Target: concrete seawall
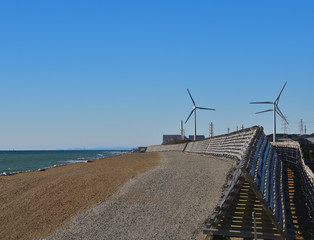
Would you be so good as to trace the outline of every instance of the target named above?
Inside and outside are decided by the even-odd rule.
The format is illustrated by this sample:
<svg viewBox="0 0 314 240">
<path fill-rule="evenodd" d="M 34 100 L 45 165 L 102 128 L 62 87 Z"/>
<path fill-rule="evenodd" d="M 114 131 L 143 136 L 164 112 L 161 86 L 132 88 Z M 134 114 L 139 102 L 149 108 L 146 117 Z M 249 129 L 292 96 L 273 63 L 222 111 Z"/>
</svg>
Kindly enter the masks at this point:
<svg viewBox="0 0 314 240">
<path fill-rule="evenodd" d="M 147 152 L 158 152 L 177 151 L 190 153 L 207 154 L 219 156 L 224 156 L 240 160 L 245 153 L 250 143 L 254 137 L 259 127 L 254 127 L 246 129 L 240 131 L 229 134 L 223 135 L 200 141 L 184 143 L 180 144 L 164 145 L 152 145 L 147 148 Z"/>
<path fill-rule="evenodd" d="M 210 220 L 204 233 L 212 235 L 219 235 L 252 237 L 252 230 L 248 230 L 245 226 L 251 224 L 251 220 L 233 229 L 232 225 L 223 225 L 223 216 L 232 206 L 232 202 L 243 187 L 247 186 L 262 207 L 260 213 L 265 215 L 270 226 L 266 228 L 261 222 L 261 228 L 265 228 L 259 233 L 258 237 L 262 238 L 281 239 L 285 238 L 294 239 L 296 230 L 293 224 L 289 201 L 287 201 L 288 191 L 287 184 L 283 182 L 283 173 L 285 176 L 287 169 L 286 165 L 277 153 L 275 148 L 267 138 L 261 126 L 256 126 L 229 134 L 215 137 L 201 141 L 191 142 L 185 144 L 175 145 L 167 145 L 149 146 L 147 150 L 149 152 L 158 151 L 162 152 L 167 151 L 182 151 L 186 153 L 221 156 L 233 159 L 236 163 L 223 192 L 214 212 L 211 216 Z M 313 216 L 314 176 L 312 172 L 304 163 L 299 145 L 297 148 L 300 156 L 295 160 L 302 177 L 302 184 L 310 210 Z"/>
</svg>

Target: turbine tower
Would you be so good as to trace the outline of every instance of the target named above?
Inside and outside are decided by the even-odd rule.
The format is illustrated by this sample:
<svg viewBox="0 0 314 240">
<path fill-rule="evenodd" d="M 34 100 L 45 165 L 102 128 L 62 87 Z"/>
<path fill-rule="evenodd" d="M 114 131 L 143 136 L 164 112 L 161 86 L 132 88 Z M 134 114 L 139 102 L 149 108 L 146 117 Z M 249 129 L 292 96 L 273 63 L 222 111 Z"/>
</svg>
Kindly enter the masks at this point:
<svg viewBox="0 0 314 240">
<path fill-rule="evenodd" d="M 187 90 L 188 92 L 193 104 L 193 108 L 190 114 L 185 122 L 186 124 L 187 122 L 193 113 L 194 111 L 194 141 L 196 141 L 196 134 L 197 136 L 196 131 L 196 111 L 197 109 L 206 110 L 215 110 L 217 109 L 205 108 L 196 106 L 194 99 L 193 99 L 191 94 L 188 88 Z"/>
<path fill-rule="evenodd" d="M 285 87 L 287 83 L 286 81 L 285 83 L 279 94 L 275 100 L 274 102 L 267 101 L 265 102 L 250 102 L 250 104 L 271 104 L 273 105 L 273 109 L 266 110 L 264 111 L 258 112 L 255 114 L 259 114 L 261 113 L 273 111 L 273 142 L 276 142 L 276 113 L 288 124 L 289 124 L 287 120 L 280 110 L 278 106 L 279 102 L 279 97 L 280 99 L 281 94 Z"/>
</svg>

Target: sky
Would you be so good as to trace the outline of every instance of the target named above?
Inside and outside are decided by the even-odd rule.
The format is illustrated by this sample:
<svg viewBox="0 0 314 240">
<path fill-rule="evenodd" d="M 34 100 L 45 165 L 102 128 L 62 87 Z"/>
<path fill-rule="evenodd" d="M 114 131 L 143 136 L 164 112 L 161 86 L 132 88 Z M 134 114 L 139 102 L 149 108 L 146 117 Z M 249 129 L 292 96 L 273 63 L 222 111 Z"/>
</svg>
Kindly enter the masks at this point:
<svg viewBox="0 0 314 240">
<path fill-rule="evenodd" d="M 232 132 L 239 126 L 250 127 L 256 125 L 263 126 L 266 134 L 272 134 L 272 112 L 256 115 L 255 112 L 269 109 L 268 105 L 249 105 L 250 101 L 274 101 L 286 81 L 287 85 L 280 98 L 279 107 L 290 123 L 288 133 L 300 133 L 300 119 L 306 125 L 307 133 L 314 133 L 314 1 L 267 1 L 250 1 L 204 0 L 194 1 L 134 0 L 130 1 L 32 0 L 2 0 L 0 7 L 0 150 L 15 149 L 46 149 L 135 147 L 162 143 L 162 134 L 179 134 L 180 120 L 186 120 L 193 106 L 186 89 L 189 89 L 197 105 L 217 109 L 216 111 L 199 111 L 197 115 L 197 133 L 209 136 L 209 122 L 213 122 L 215 135 L 226 134 L 229 127 Z M 192 117 L 184 126 L 186 135 L 194 134 L 194 122 Z M 277 117 L 277 132 L 283 132 L 282 121 Z"/>
</svg>

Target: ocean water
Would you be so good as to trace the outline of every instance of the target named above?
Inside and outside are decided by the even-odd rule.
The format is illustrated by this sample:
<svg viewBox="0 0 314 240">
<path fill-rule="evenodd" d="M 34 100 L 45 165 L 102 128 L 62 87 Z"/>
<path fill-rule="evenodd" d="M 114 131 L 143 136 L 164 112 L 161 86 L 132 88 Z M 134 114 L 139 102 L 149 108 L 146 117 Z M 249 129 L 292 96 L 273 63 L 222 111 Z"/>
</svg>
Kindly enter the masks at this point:
<svg viewBox="0 0 314 240">
<path fill-rule="evenodd" d="M 84 162 L 88 160 L 97 159 L 126 153 L 126 151 L 110 150 L 69 150 L 64 151 L 0 151 L 0 175 L 8 175 L 17 173 L 21 172 L 32 171 L 36 171 L 40 169 L 45 169 L 57 166 L 80 162 Z"/>
</svg>

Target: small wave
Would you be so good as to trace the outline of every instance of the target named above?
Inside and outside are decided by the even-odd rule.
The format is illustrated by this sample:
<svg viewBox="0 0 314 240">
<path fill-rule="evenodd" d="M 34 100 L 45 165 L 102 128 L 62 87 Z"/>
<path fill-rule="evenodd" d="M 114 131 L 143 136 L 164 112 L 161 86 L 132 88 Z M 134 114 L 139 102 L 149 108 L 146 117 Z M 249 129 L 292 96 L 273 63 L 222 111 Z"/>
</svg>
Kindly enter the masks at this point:
<svg viewBox="0 0 314 240">
<path fill-rule="evenodd" d="M 86 159 L 84 158 L 79 158 L 81 159 L 74 160 L 70 160 L 62 161 L 63 163 L 70 164 L 78 163 L 82 162 L 86 162 Z"/>
<path fill-rule="evenodd" d="M 31 170 L 27 170 L 25 171 L 20 171 L 8 172 L 4 172 L 0 173 L 0 176 L 6 176 L 13 175 L 24 172 L 31 172 Z"/>
<path fill-rule="evenodd" d="M 15 156 L 12 161 L 16 161 L 15 164 L 18 167 L 7 166 L 3 166 L 0 170 L 0 176 L 14 175 L 18 173 L 34 171 L 41 171 L 45 169 L 52 168 L 69 164 L 89 162 L 93 160 L 126 153 L 125 151 L 113 150 L 111 151 L 85 152 L 80 155 L 77 155 L 77 152 L 65 151 L 66 152 L 61 151 L 51 152 L 23 152 L 23 154 L 26 158 L 26 162 L 25 160 L 22 165 L 19 161 L 19 155 Z M 33 159 L 35 153 L 38 158 Z M 14 154 L 20 154 L 19 152 Z"/>
</svg>

